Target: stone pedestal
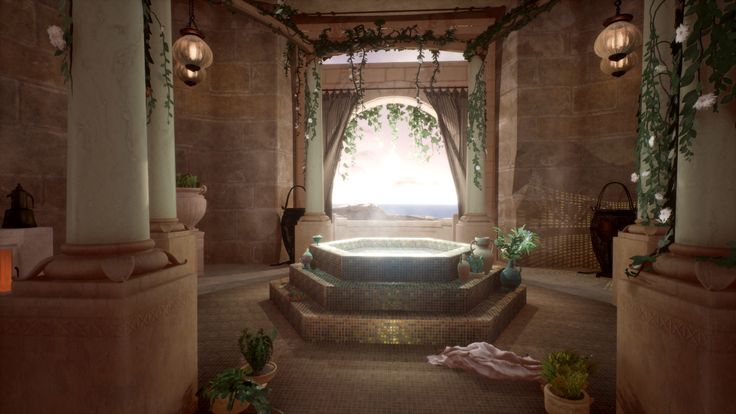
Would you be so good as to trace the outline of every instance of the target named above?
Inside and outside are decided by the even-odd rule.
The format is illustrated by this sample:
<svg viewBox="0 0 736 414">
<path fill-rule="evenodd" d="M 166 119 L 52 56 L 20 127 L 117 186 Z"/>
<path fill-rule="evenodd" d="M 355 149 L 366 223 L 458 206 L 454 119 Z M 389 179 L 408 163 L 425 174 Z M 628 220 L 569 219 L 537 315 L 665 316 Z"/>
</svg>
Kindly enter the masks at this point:
<svg viewBox="0 0 736 414">
<path fill-rule="evenodd" d="M 49 227 L 34 227 L 36 228 L 12 229 L 0 229 L 0 249 L 8 249 L 12 251 L 12 266 L 17 267 L 22 275 L 29 273 L 36 265 L 44 259 L 53 255 L 53 228 Z"/>
<path fill-rule="evenodd" d="M 204 276 L 204 237 L 205 233 L 201 231 L 197 230 L 192 230 L 195 236 L 196 258 L 196 272 L 199 277 Z"/>
<path fill-rule="evenodd" d="M 313 242 L 312 237 L 320 233 L 323 237 L 321 242 L 325 242 L 334 240 L 333 226 L 329 217 L 324 214 L 316 214 L 306 213 L 299 221 L 295 229 L 295 262 L 299 263 L 300 259 L 304 252 Z"/>
<path fill-rule="evenodd" d="M 664 236 L 667 229 L 663 227 L 636 225 L 631 225 L 624 230 L 618 233 L 618 237 L 614 237 L 613 242 L 613 256 L 612 279 L 614 288 L 620 279 L 628 280 L 625 271 L 631 262 L 631 256 L 637 256 L 648 255 L 655 251 L 659 242 Z M 617 305 L 617 289 L 613 289 L 613 304 Z"/>
<path fill-rule="evenodd" d="M 454 241 L 466 243 L 470 243 L 477 236 L 483 236 L 494 237 L 493 225 L 488 217 L 484 214 L 479 214 L 467 213 L 459 219 L 455 226 L 455 230 Z"/>
<path fill-rule="evenodd" d="M 197 248 L 200 240 L 203 248 L 203 232 L 188 230 L 186 231 L 180 231 L 164 233 L 158 232 L 151 233 L 151 237 L 155 243 L 156 247 L 171 253 L 178 261 L 182 263 L 186 261 L 185 266 L 189 272 L 199 274 L 198 269 L 202 260 L 199 255 L 203 250 Z M 201 238 L 195 233 L 201 233 Z"/>
<path fill-rule="evenodd" d="M 734 413 L 733 392 L 736 379 L 736 289 L 718 292 L 706 290 L 699 284 L 643 272 L 636 279 L 617 279 L 618 308 L 617 313 L 617 413 Z"/>
<path fill-rule="evenodd" d="M 79 413 L 94 412 L 117 413 L 174 413 L 194 411 L 193 403 L 197 385 L 197 282 L 195 274 L 184 265 L 171 267 L 131 279 L 124 283 L 42 280 L 15 281 L 13 294 L 0 298 L 0 381 L 3 385 L 0 413 Z"/>
</svg>

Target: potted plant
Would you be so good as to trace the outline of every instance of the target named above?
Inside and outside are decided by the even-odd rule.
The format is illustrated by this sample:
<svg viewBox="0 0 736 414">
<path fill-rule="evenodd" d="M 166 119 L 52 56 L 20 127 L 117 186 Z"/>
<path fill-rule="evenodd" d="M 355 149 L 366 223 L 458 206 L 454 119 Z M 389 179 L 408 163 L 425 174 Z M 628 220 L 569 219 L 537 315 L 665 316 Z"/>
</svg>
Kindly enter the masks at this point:
<svg viewBox="0 0 736 414">
<path fill-rule="evenodd" d="M 177 198 L 176 202 L 177 214 L 179 221 L 185 225 L 187 229 L 196 229 L 196 226 L 205 214 L 207 203 L 204 194 L 207 190 L 206 186 L 202 185 L 196 176 L 189 173 L 176 174 L 176 184 Z"/>
<path fill-rule="evenodd" d="M 537 234 L 529 230 L 525 229 L 525 225 L 520 227 L 511 229 L 508 234 L 504 234 L 500 228 L 496 227 L 495 229 L 497 236 L 494 243 L 498 249 L 501 258 L 507 260 L 507 266 L 502 272 L 500 277 L 502 285 L 511 288 L 515 288 L 519 286 L 521 282 L 521 271 L 514 262 L 530 252 L 538 246 L 539 239 Z"/>
<path fill-rule="evenodd" d="M 245 377 L 245 371 L 241 368 L 227 368 L 210 381 L 207 387 L 202 391 L 202 395 L 209 400 L 211 410 L 216 414 L 235 413 L 239 413 L 245 410 L 252 404 L 259 414 L 267 413 L 271 413 L 271 407 L 265 390 L 263 386 Z"/>
<path fill-rule="evenodd" d="M 544 388 L 544 394 L 545 410 L 550 414 L 588 414 L 592 400 L 585 390 L 588 385 L 588 378 L 592 371 L 592 367 L 589 357 L 579 355 L 572 351 L 561 351 L 550 354 L 542 366 L 542 376 L 547 382 Z"/>
<path fill-rule="evenodd" d="M 266 385 L 275 376 L 277 369 L 276 363 L 270 360 L 273 349 L 273 341 L 276 335 L 275 328 L 271 335 L 265 334 L 262 328 L 255 333 L 250 333 L 247 328 L 243 330 L 238 342 L 241 352 L 247 364 L 244 368 L 247 376 L 254 381 L 262 385 Z"/>
</svg>

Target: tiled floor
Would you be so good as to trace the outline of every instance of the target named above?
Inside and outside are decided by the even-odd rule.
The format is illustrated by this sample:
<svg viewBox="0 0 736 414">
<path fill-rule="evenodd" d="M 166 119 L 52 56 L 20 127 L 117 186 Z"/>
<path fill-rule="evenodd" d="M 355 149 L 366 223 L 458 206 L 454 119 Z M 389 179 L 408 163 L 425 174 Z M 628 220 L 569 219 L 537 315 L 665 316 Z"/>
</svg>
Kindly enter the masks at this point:
<svg viewBox="0 0 736 414">
<path fill-rule="evenodd" d="M 221 276 L 222 284 L 213 279 L 201 278 L 199 302 L 199 372 L 201 386 L 221 369 L 241 363 L 236 340 L 242 328 L 275 327 L 280 332 L 275 345 L 274 358 L 280 369 L 270 386 L 270 399 L 275 407 L 289 414 L 370 413 L 543 413 L 543 396 L 538 384 L 526 382 L 494 381 L 472 374 L 429 365 L 425 356 L 441 351 L 442 346 L 353 345 L 305 343 L 269 301 L 267 280 L 285 276 L 287 270 L 250 268 L 244 275 L 235 271 Z M 615 307 L 609 304 L 611 290 L 606 289 L 607 280 L 566 271 L 525 268 L 522 275 L 528 287 L 527 305 L 494 343 L 497 347 L 542 359 L 552 350 L 573 349 L 593 355 L 597 368 L 590 385 L 590 393 L 595 399 L 591 413 L 611 413 L 615 411 Z"/>
</svg>

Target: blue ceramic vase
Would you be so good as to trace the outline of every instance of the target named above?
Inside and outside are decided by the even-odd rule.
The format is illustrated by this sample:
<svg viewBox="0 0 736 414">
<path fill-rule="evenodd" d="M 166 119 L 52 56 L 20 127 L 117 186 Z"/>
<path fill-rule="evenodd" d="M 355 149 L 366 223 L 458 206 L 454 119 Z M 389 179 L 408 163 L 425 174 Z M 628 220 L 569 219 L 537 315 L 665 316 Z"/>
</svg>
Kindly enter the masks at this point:
<svg viewBox="0 0 736 414">
<path fill-rule="evenodd" d="M 515 266 L 515 260 L 508 260 L 507 265 L 501 273 L 500 279 L 502 286 L 512 289 L 514 289 L 521 284 L 521 269 Z"/>
</svg>

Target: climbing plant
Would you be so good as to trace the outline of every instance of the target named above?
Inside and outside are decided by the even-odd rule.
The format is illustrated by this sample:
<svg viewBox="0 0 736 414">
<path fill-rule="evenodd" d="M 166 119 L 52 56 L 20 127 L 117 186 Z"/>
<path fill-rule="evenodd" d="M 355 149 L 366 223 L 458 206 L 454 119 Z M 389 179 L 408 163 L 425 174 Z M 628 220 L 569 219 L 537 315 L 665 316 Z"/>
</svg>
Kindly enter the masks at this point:
<svg viewBox="0 0 736 414">
<path fill-rule="evenodd" d="M 387 110 L 386 115 L 391 132 L 392 141 L 398 140 L 398 125 L 401 121 L 409 126 L 409 136 L 413 141 L 422 158 L 429 160 L 431 156 L 442 144 L 442 139 L 437 119 L 426 111 L 419 105 L 407 105 L 396 103 L 390 103 L 372 108 L 357 111 L 351 118 L 347 125 L 342 138 L 343 146 L 340 176 L 345 180 L 348 176 L 348 169 L 354 165 L 358 141 L 363 139 L 365 131 L 361 125 L 360 121 L 364 121 L 368 128 L 377 133 L 382 129 L 383 108 Z"/>
</svg>

